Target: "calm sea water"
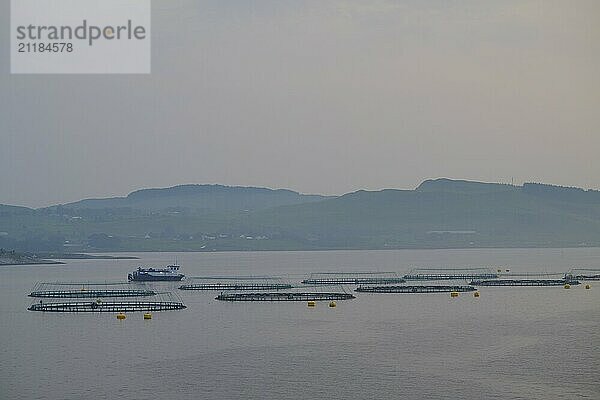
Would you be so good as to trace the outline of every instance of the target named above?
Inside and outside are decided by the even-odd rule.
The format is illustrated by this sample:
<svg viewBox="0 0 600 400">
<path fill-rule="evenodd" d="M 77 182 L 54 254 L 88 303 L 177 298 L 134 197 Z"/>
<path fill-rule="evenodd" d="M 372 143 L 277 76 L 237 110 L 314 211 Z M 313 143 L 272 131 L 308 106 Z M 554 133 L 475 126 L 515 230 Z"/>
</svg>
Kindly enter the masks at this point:
<svg viewBox="0 0 600 400">
<path fill-rule="evenodd" d="M 487 249 L 483 250 L 187 253 L 139 253 L 140 260 L 99 260 L 67 261 L 67 265 L 0 267 L 0 399 L 297 399 L 304 398 L 383 399 L 600 399 L 600 281 L 587 291 L 581 286 L 566 290 L 559 288 L 483 288 L 479 300 L 466 292 L 454 300 L 447 294 L 409 295 L 358 294 L 356 300 L 340 301 L 335 309 L 322 302 L 310 310 L 305 303 L 229 303 L 214 301 L 215 292 L 179 292 L 188 309 L 155 314 L 151 321 L 144 321 L 141 314 L 130 313 L 125 321 L 117 321 L 114 314 L 49 314 L 26 311 L 32 300 L 26 296 L 37 281 L 121 281 L 138 264 L 163 264 L 177 259 L 188 276 L 215 274 L 276 274 L 300 281 L 302 274 L 318 271 L 360 271 L 371 270 L 404 272 L 411 267 L 503 265 L 517 271 L 559 272 L 574 266 L 600 268 L 600 249 Z M 161 289 L 177 285 L 160 284 Z"/>
</svg>

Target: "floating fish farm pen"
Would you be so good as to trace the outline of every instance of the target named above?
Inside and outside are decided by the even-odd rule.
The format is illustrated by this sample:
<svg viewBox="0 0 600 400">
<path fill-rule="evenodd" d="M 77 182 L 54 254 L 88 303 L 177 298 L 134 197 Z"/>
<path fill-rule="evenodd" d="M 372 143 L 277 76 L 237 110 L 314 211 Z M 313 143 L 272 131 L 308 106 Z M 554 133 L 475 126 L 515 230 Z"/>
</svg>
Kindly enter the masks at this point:
<svg viewBox="0 0 600 400">
<path fill-rule="evenodd" d="M 483 286 L 563 286 L 567 284 L 572 285 L 578 285 L 581 283 L 575 280 L 555 279 L 498 279 L 494 280 L 474 280 L 470 282 L 470 285 Z"/>
<path fill-rule="evenodd" d="M 354 290 L 358 292 L 375 293 L 392 293 L 409 294 L 430 293 L 453 292 L 468 292 L 477 290 L 475 287 L 462 285 L 430 285 L 416 286 L 402 285 L 400 286 L 361 286 Z"/>
<path fill-rule="evenodd" d="M 600 280 L 600 269 L 583 269 L 573 269 L 566 274 L 565 275 L 565 279 L 569 279 L 587 281 L 596 281 Z"/>
<path fill-rule="evenodd" d="M 228 277 L 224 276 L 222 277 L 197 277 L 189 278 L 191 282 L 180 286 L 179 290 L 225 291 L 246 291 L 279 290 L 290 289 L 293 287 L 291 284 L 282 282 L 281 278 L 277 277 L 259 276 L 250 276 L 246 277 L 240 276 L 232 276 Z"/>
<path fill-rule="evenodd" d="M 406 280 L 399 276 L 394 272 L 325 272 L 323 273 L 312 273 L 309 278 L 302 281 L 301 284 L 320 285 L 345 284 L 355 285 L 368 284 L 391 284 L 404 283 Z"/>
<path fill-rule="evenodd" d="M 114 297 L 98 299 L 90 301 L 74 300 L 58 300 L 54 299 L 47 301 L 40 299 L 40 301 L 32 304 L 28 309 L 30 311 L 53 312 L 74 313 L 97 312 L 110 312 L 114 313 L 137 312 L 151 312 L 156 311 L 179 310 L 186 308 L 179 297 L 172 293 L 168 292 L 166 293 L 157 293 L 149 299 L 142 299 L 138 297 Z"/>
<path fill-rule="evenodd" d="M 441 268 L 414 268 L 402 277 L 406 280 L 462 280 L 485 279 L 495 279 L 500 276 L 496 273 L 492 272 L 490 268 L 447 268 L 449 269 Z"/>
<path fill-rule="evenodd" d="M 124 297 L 146 297 L 156 295 L 156 291 L 144 289 L 131 289 L 128 283 L 79 283 L 57 282 L 52 283 L 48 282 L 42 282 L 37 284 L 29 295 L 29 297 L 44 298 L 100 298 L 113 297 L 117 298 Z"/>
<path fill-rule="evenodd" d="M 295 288 L 290 290 L 271 292 L 245 292 L 241 293 L 235 292 L 223 292 L 214 299 L 223 301 L 268 302 L 291 301 L 323 301 L 346 300 L 354 299 L 356 297 L 353 294 L 349 293 L 342 287 L 338 285 L 330 287 L 320 286 Z"/>
<path fill-rule="evenodd" d="M 560 272 L 519 272 L 517 273 L 507 273 L 499 275 L 503 278 L 510 278 L 517 277 L 521 278 L 538 279 L 543 279 L 547 278 L 552 279 L 562 279 L 567 275 Z M 557 278 L 550 278 L 555 277 Z"/>
</svg>

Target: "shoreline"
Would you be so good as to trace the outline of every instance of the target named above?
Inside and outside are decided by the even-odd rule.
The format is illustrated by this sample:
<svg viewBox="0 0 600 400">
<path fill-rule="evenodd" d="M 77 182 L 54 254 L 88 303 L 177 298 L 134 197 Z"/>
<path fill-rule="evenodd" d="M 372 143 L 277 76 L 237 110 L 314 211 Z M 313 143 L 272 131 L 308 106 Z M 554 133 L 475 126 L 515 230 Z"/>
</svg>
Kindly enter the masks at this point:
<svg viewBox="0 0 600 400">
<path fill-rule="evenodd" d="M 17 253 L 5 252 L 1 258 L 0 256 L 0 267 L 7 266 L 32 265 L 63 265 L 67 263 L 58 260 L 87 260 L 91 259 L 114 260 L 130 260 L 137 259 L 140 257 L 130 256 L 96 255 L 81 253 L 54 253 L 50 252 L 32 253 Z"/>
<path fill-rule="evenodd" d="M 207 250 L 183 249 L 179 250 L 175 249 L 157 249 L 153 250 L 131 249 L 126 249 L 110 251 L 105 252 L 110 254 L 121 253 L 215 253 L 240 252 L 314 252 L 337 251 L 393 251 L 416 250 L 430 250 L 434 251 L 449 250 L 477 250 L 510 249 L 593 249 L 600 248 L 600 245 L 581 246 L 573 245 L 567 245 L 563 246 L 497 246 L 465 247 L 461 246 L 451 247 L 405 247 L 361 248 L 312 248 L 300 249 L 296 248 L 286 249 L 215 249 Z M 114 259 L 139 259 L 139 257 L 121 257 L 115 256 Z M 96 253 L 104 253 L 100 249 L 93 252 Z M 97 256 L 101 259 L 105 256 Z M 106 257 L 110 259 L 111 255 Z"/>
<path fill-rule="evenodd" d="M 29 262 L 30 261 L 26 262 L 4 263 L 0 263 L 0 269 L 1 267 L 10 266 L 22 266 L 43 265 L 62 265 L 66 264 L 66 263 L 58 261 L 48 260 L 42 260 L 44 261 L 36 262 L 35 261 Z"/>
</svg>

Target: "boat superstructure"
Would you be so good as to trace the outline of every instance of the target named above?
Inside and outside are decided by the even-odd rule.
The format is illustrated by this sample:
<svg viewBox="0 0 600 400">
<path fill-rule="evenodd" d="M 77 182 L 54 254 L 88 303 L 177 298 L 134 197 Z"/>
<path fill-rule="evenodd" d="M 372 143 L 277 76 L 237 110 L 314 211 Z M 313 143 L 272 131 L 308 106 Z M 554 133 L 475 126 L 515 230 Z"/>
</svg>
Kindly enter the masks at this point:
<svg viewBox="0 0 600 400">
<path fill-rule="evenodd" d="M 175 264 L 172 265 L 169 265 L 164 268 L 148 268 L 138 267 L 138 269 L 132 273 L 128 274 L 128 281 L 181 281 L 186 275 L 179 273 L 180 266 Z"/>
</svg>

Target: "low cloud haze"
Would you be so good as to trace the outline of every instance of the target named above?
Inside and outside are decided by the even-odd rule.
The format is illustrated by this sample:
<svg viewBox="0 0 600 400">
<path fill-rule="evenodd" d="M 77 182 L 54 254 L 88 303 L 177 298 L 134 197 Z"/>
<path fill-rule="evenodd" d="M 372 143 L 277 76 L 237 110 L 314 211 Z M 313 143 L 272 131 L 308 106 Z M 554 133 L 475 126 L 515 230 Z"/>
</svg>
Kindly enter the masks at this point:
<svg viewBox="0 0 600 400">
<path fill-rule="evenodd" d="M 308 193 L 339 194 L 357 189 L 412 188 L 425 178 L 442 176 L 500 182 L 538 181 L 600 189 L 599 153 L 600 145 L 600 1 L 465 1 L 245 1 L 152 0 L 152 75 L 11 75 L 8 55 L 9 0 L 0 3 L 0 38 L 6 50 L 0 60 L 0 203 L 40 206 L 88 197 L 122 195 L 141 187 L 156 187 L 187 183 L 215 183 L 289 188 Z"/>
</svg>

